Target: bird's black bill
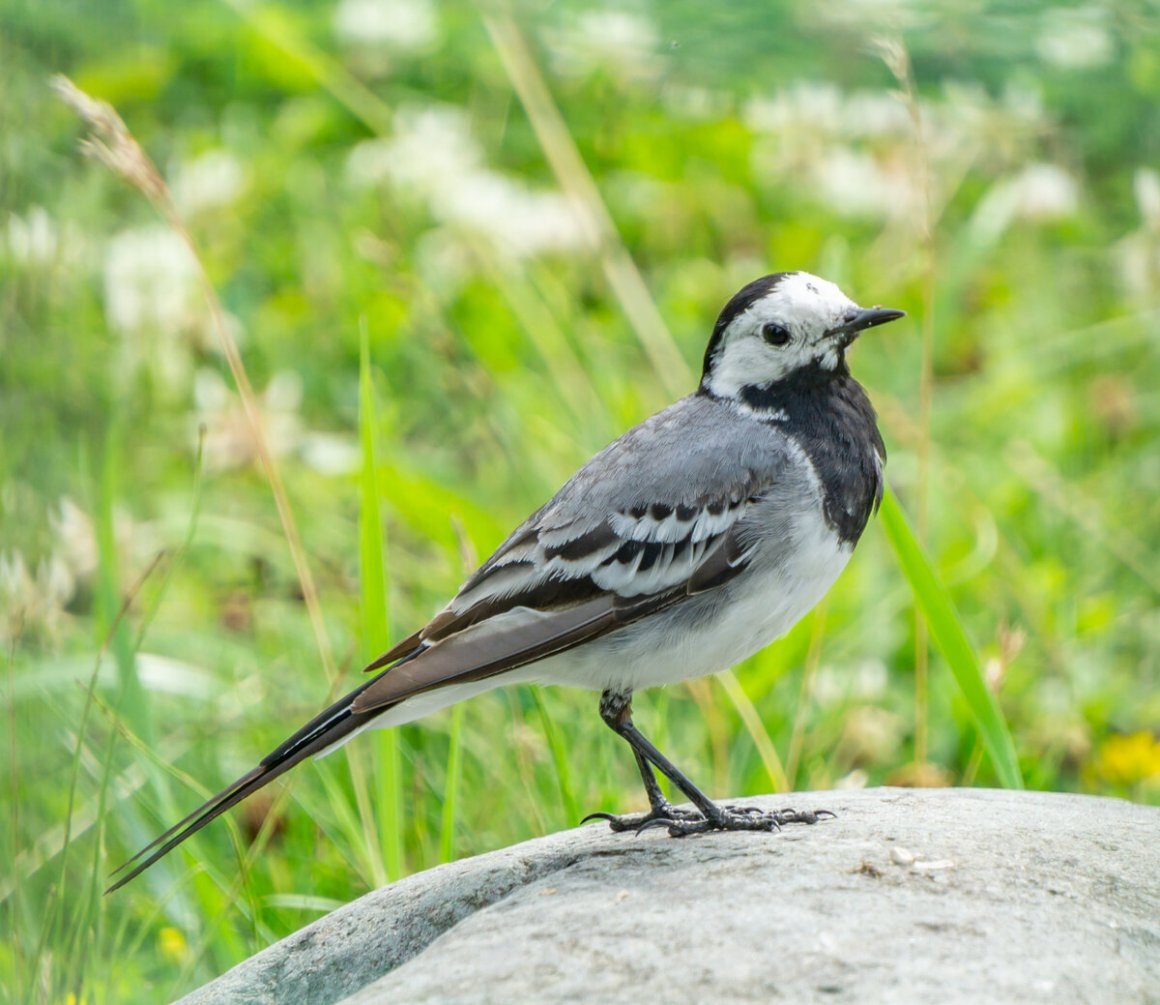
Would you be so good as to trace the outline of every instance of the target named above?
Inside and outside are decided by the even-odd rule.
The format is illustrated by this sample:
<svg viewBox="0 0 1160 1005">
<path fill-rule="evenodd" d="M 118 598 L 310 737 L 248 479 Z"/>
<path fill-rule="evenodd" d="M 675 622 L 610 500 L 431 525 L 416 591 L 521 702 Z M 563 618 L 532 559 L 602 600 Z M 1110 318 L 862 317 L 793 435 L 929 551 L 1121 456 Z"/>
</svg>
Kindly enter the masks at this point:
<svg viewBox="0 0 1160 1005">
<path fill-rule="evenodd" d="M 906 316 L 906 312 L 901 310 L 878 307 L 859 310 L 847 327 L 859 332 Z"/>
<path fill-rule="evenodd" d="M 856 309 L 849 314 L 842 325 L 830 330 L 829 334 L 841 339 L 844 345 L 848 345 L 863 331 L 901 318 L 906 316 L 905 312 L 900 310 L 878 307 Z"/>
</svg>

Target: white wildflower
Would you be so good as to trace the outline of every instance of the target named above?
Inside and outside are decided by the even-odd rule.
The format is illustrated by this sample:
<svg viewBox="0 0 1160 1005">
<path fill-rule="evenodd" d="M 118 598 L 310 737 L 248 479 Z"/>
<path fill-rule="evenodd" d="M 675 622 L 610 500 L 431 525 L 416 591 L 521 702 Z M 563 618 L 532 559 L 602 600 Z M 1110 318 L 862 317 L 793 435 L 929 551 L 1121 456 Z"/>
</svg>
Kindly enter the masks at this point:
<svg viewBox="0 0 1160 1005">
<path fill-rule="evenodd" d="M 166 227 L 151 226 L 123 231 L 111 240 L 106 258 L 104 280 L 107 317 L 113 327 L 123 332 L 136 332 L 143 329 L 174 330 L 187 323 L 195 270 L 187 248 L 179 237 Z"/>
<path fill-rule="evenodd" d="M 754 132 L 821 136 L 844 142 L 855 139 L 878 137 L 909 137 L 913 129 L 907 109 L 895 94 L 886 91 L 862 89 L 846 93 L 832 83 L 805 81 L 793 84 L 770 95 L 751 98 L 742 110 L 743 120 Z"/>
<path fill-rule="evenodd" d="M 672 117 L 696 121 L 712 121 L 721 119 L 726 117 L 733 104 L 733 98 L 725 91 L 715 90 L 673 82 L 666 85 L 660 93 L 667 113 Z"/>
<path fill-rule="evenodd" d="M 914 162 L 909 153 L 914 129 L 907 110 L 897 97 L 885 91 L 862 90 L 848 93 L 829 83 L 802 82 L 747 102 L 742 115 L 758 138 L 752 151 L 754 171 L 759 177 L 783 177 L 792 184 L 812 186 L 816 196 L 839 216 L 884 220 L 896 219 L 912 211 L 919 193 L 913 174 Z"/>
<path fill-rule="evenodd" d="M 815 168 L 815 181 L 820 197 L 834 212 L 847 217 L 864 217 L 885 219 L 901 215 L 913 207 L 915 194 L 911 179 L 902 161 L 882 162 L 867 153 L 837 146 L 829 151 Z"/>
<path fill-rule="evenodd" d="M 1048 222 L 1068 218 L 1076 212 L 1078 205 L 1078 186 L 1074 178 L 1059 166 L 1047 163 L 1029 164 L 1018 174 L 995 183 L 979 203 L 971 220 L 971 231 L 976 241 L 987 245 L 998 239 L 1011 223 L 1018 219 L 1036 222 Z"/>
<path fill-rule="evenodd" d="M 54 555 L 37 563 L 35 571 L 30 571 L 23 555 L 18 552 L 0 554 L 0 642 L 10 643 L 20 638 L 55 639 L 65 616 L 64 607 L 74 593 L 75 583 L 65 563 Z"/>
<path fill-rule="evenodd" d="M 169 656 L 139 651 L 136 655 L 136 669 L 143 686 L 151 693 L 161 693 L 205 701 L 214 699 L 220 692 L 215 676 L 200 666 Z"/>
<path fill-rule="evenodd" d="M 242 467 L 258 461 L 258 451 L 252 428 L 239 399 L 214 370 L 199 370 L 194 378 L 195 430 L 204 426 L 203 458 L 207 470 L 219 471 Z M 279 372 L 272 377 L 264 392 L 258 395 L 258 405 L 270 451 L 275 458 L 296 450 L 301 440 L 301 421 L 298 414 L 302 395 L 301 379 L 295 373 Z"/>
<path fill-rule="evenodd" d="M 1143 225 L 1148 229 L 1160 233 L 1160 173 L 1151 168 L 1138 168 L 1133 177 L 1133 188 Z"/>
<path fill-rule="evenodd" d="M 349 435 L 305 430 L 300 415 L 303 391 L 301 376 L 289 371 L 282 371 L 273 375 L 263 392 L 257 395 L 257 403 L 268 446 L 274 458 L 297 455 L 306 464 L 324 475 L 344 475 L 357 471 L 361 463 L 361 453 L 358 443 Z M 203 460 L 207 470 L 217 472 L 258 464 L 259 455 L 252 427 L 239 398 L 218 373 L 211 370 L 198 370 L 194 380 L 195 411 L 193 424 L 196 438 L 203 435 Z"/>
<path fill-rule="evenodd" d="M 544 34 L 556 71 L 568 76 L 585 76 L 602 69 L 619 79 L 629 81 L 654 79 L 660 74 L 661 64 L 658 53 L 660 42 L 655 26 L 642 14 L 611 7 L 582 11 L 565 27 Z"/>
<path fill-rule="evenodd" d="M 1160 175 L 1153 168 L 1138 168 L 1135 173 L 1133 187 L 1142 225 L 1122 239 L 1115 248 L 1121 282 L 1129 294 L 1147 307 L 1154 306 L 1155 293 L 1160 287 Z"/>
<path fill-rule="evenodd" d="M 228 151 L 220 149 L 210 151 L 178 167 L 171 188 L 176 205 L 186 215 L 193 216 L 199 213 L 227 207 L 234 203 L 244 191 L 245 175 L 242 164 L 237 157 Z"/>
<path fill-rule="evenodd" d="M 1039 130 L 1046 124 L 1047 114 L 1041 89 L 1025 80 L 1017 82 L 1009 82 L 1004 86 L 999 106 L 999 110 L 1004 114 L 1010 122 L 1028 130 Z"/>
<path fill-rule="evenodd" d="M 448 301 L 452 300 L 471 277 L 474 265 L 469 251 L 450 229 L 445 227 L 437 227 L 425 231 L 414 244 L 413 255 L 416 272 L 422 277 L 423 285 Z"/>
<path fill-rule="evenodd" d="M 58 555 L 77 580 L 89 580 L 97 569 L 99 551 L 92 519 L 71 498 L 64 496 L 59 501 L 57 510 L 49 513 L 49 522 L 58 551 Z"/>
<path fill-rule="evenodd" d="M 481 169 L 483 161 L 482 150 L 472 135 L 466 114 L 460 109 L 450 106 L 401 107 L 395 117 L 395 130 L 392 138 L 366 141 L 357 145 L 348 157 L 347 172 L 353 183 L 366 186 L 388 180 L 398 186 L 426 193 L 457 184 L 460 179 Z"/>
<path fill-rule="evenodd" d="M 357 188 L 370 188 L 386 182 L 390 177 L 391 172 L 392 146 L 388 139 L 373 139 L 360 142 L 353 147 L 347 156 L 345 170 L 347 178 L 351 184 Z"/>
<path fill-rule="evenodd" d="M 1065 69 L 1088 69 L 1105 65 L 1113 58 L 1115 47 L 1112 35 L 1108 27 L 1106 11 L 1093 5 L 1081 7 L 1048 6 L 1043 12 L 1041 30 L 1035 41 L 1036 50 L 1046 62 Z"/>
<path fill-rule="evenodd" d="M 894 93 L 866 90 L 858 90 L 848 95 L 842 109 L 841 126 L 844 135 L 854 137 L 895 137 L 909 135 L 913 128 L 909 112 L 901 100 Z"/>
<path fill-rule="evenodd" d="M 489 238 L 501 249 L 517 257 L 549 250 L 561 250 L 575 247 L 583 242 L 580 218 L 564 195 L 556 192 L 533 191 L 516 180 L 494 172 L 482 171 L 468 176 L 454 189 L 439 193 L 435 208 L 445 220 L 461 224 Z"/>
<path fill-rule="evenodd" d="M 8 219 L 6 241 L 8 252 L 14 260 L 23 264 L 44 266 L 56 260 L 60 243 L 60 235 L 55 222 L 43 207 L 33 206 L 24 217 L 13 213 Z"/>
<path fill-rule="evenodd" d="M 359 444 L 350 436 L 325 432 L 310 432 L 303 435 L 298 450 L 299 455 L 305 464 L 320 474 L 332 476 L 348 475 L 358 472 L 362 465 L 362 454 Z"/>
<path fill-rule="evenodd" d="M 189 346 L 182 337 L 197 328 L 200 320 L 195 266 L 186 247 L 176 234 L 161 225 L 121 231 L 109 243 L 104 269 L 105 312 L 110 327 L 122 336 L 120 358 L 115 362 L 118 374 L 130 374 L 143 366 L 148 367 L 165 387 L 184 385 L 190 363 Z"/>
<path fill-rule="evenodd" d="M 757 136 L 753 155 L 755 171 L 759 175 L 781 175 L 794 180 L 823 175 L 823 187 L 836 192 L 844 212 L 856 215 L 890 215 L 889 205 L 900 187 L 915 188 L 914 180 L 904 177 L 913 167 L 914 124 L 906 104 L 893 92 L 870 90 L 844 91 L 830 83 L 803 82 L 748 100 L 742 111 L 743 120 Z M 998 101 L 980 86 L 951 82 L 944 84 L 942 99 L 919 99 L 924 150 L 936 182 L 943 177 L 957 178 L 973 164 L 1002 165 L 1023 162 L 1027 145 L 1041 132 L 1044 118 L 1042 99 L 1029 88 L 1008 88 Z M 862 178 L 873 186 L 863 198 L 850 187 Z M 889 141 L 864 145 L 858 141 Z"/>
<path fill-rule="evenodd" d="M 436 12 L 430 0 L 341 0 L 335 9 L 333 20 L 334 31 L 341 43 L 360 48 L 385 47 L 403 51 L 426 50 L 437 40 L 437 26 Z"/>
<path fill-rule="evenodd" d="M 858 662 L 853 669 L 851 690 L 853 695 L 861 701 L 872 701 L 884 696 L 887 688 L 889 675 L 885 663 L 879 659 L 868 658 Z"/>
<path fill-rule="evenodd" d="M 433 215 L 443 223 L 461 227 L 494 244 L 497 248 L 517 257 L 549 250 L 573 248 L 583 243 L 582 217 L 561 193 L 533 190 L 519 180 L 485 167 L 483 152 L 472 135 L 464 112 L 451 107 L 427 107 L 399 110 L 395 132 L 391 138 L 364 142 L 355 147 L 348 158 L 347 173 L 353 184 L 365 186 L 388 182 L 410 196 L 424 199 Z"/>
<path fill-rule="evenodd" d="M 1078 186 L 1074 178 L 1062 167 L 1048 163 L 1035 163 L 1027 166 L 1017 178 L 1015 183 L 1018 194 L 1017 212 L 1020 217 L 1031 220 L 1049 221 L 1067 218 L 1075 214 L 1078 206 Z"/>
<path fill-rule="evenodd" d="M 874 702 L 885 694 L 888 682 L 888 671 L 882 660 L 868 659 L 852 665 L 833 666 L 825 665 L 821 666 L 812 681 L 811 696 L 822 705 L 829 706 L 841 701 L 853 700 L 863 703 Z"/>
<path fill-rule="evenodd" d="M 895 756 L 902 741 L 904 726 L 902 718 L 896 713 L 871 705 L 860 705 L 849 710 L 845 717 L 837 751 L 841 760 L 858 765 L 878 763 L 891 760 Z"/>
<path fill-rule="evenodd" d="M 820 0 L 811 10 L 811 16 L 824 25 L 880 33 L 886 25 L 898 30 L 915 27 L 930 19 L 931 15 L 927 9 L 928 5 L 916 0 Z"/>
<path fill-rule="evenodd" d="M 869 775 L 864 769 L 858 768 L 854 768 L 845 775 L 835 780 L 832 787 L 836 790 L 846 791 L 863 789 L 867 787 L 869 780 Z"/>
<path fill-rule="evenodd" d="M 813 133 L 831 134 L 840 133 L 844 119 L 843 111 L 844 97 L 837 85 L 804 81 L 780 90 L 773 95 L 751 98 L 743 110 L 743 119 L 752 131 L 780 133 L 806 131 Z"/>
</svg>

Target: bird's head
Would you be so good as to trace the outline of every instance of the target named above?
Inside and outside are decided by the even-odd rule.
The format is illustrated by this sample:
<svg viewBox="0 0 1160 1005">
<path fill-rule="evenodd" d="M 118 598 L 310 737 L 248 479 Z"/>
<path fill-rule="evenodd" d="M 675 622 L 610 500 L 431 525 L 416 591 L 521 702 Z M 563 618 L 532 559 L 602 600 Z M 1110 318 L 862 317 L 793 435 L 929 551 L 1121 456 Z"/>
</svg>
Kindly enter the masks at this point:
<svg viewBox="0 0 1160 1005">
<path fill-rule="evenodd" d="M 745 388 L 767 388 L 800 374 L 814 374 L 819 379 L 846 373 L 844 352 L 863 330 L 903 317 L 902 311 L 878 307 L 862 308 L 845 295 L 835 284 L 803 271 L 769 275 L 749 283 L 728 302 L 718 319 L 705 354 L 701 386 L 704 391 L 721 398 L 739 398 Z"/>
</svg>

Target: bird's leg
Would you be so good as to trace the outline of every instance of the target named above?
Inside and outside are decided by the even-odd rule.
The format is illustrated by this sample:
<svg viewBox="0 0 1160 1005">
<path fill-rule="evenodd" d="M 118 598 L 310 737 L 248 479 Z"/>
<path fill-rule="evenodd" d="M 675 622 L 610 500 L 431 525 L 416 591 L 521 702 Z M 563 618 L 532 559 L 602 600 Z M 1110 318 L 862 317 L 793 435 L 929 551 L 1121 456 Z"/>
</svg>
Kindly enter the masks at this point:
<svg viewBox="0 0 1160 1005">
<path fill-rule="evenodd" d="M 828 811 L 798 811 L 790 809 L 766 812 L 756 807 L 722 806 L 712 801 L 643 735 L 631 721 L 631 691 L 614 691 L 610 689 L 602 693 L 600 708 L 602 720 L 632 747 L 650 802 L 650 813 L 632 816 L 616 816 L 605 813 L 595 813 L 584 819 L 607 819 L 614 831 L 641 830 L 656 826 L 665 826 L 674 837 L 714 830 L 778 830 L 782 824 L 797 822 L 813 824 L 822 816 L 834 816 Z M 697 812 L 673 807 L 661 792 L 653 771 L 654 766 L 675 784 L 696 806 Z"/>
<path fill-rule="evenodd" d="M 605 812 L 594 812 L 585 817 L 582 823 L 592 819 L 606 819 L 614 831 L 638 830 L 657 821 L 667 822 L 680 819 L 699 821 L 704 818 L 697 811 L 673 807 L 661 790 L 650 761 L 623 731 L 624 722 L 635 731 L 631 721 L 631 691 L 614 691 L 610 689 L 602 692 L 600 710 L 603 721 L 628 741 L 632 749 L 651 807 L 649 813 L 629 815 L 616 815 Z M 685 781 L 695 789 L 691 782 Z M 670 764 L 673 771 L 678 771 Z"/>
</svg>

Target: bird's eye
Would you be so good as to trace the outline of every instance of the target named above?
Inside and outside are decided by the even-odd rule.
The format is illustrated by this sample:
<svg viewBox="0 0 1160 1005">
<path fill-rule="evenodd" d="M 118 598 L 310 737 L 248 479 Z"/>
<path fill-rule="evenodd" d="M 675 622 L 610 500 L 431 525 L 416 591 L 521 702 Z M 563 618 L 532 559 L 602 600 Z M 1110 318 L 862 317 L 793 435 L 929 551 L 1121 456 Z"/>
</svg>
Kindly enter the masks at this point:
<svg viewBox="0 0 1160 1005">
<path fill-rule="evenodd" d="M 789 331 L 783 326 L 774 322 L 770 322 L 762 325 L 762 335 L 765 341 L 772 346 L 778 347 L 783 346 L 788 343 L 791 337 Z"/>
</svg>

